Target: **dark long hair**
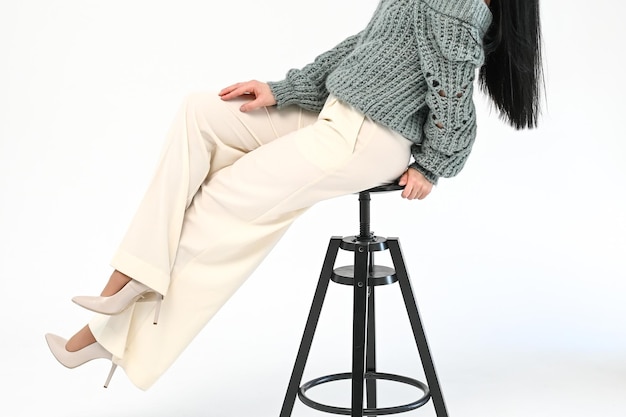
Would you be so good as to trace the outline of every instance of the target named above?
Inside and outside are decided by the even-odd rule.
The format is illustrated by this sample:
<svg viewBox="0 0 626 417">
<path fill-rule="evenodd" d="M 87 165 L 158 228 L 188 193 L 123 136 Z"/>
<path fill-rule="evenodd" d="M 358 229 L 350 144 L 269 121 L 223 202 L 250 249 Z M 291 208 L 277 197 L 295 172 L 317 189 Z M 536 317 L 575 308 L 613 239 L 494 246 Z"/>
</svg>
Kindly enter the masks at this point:
<svg viewBox="0 0 626 417">
<path fill-rule="evenodd" d="M 490 7 L 493 17 L 493 21 L 486 34 L 484 42 L 486 55 L 485 62 L 479 72 L 479 81 L 482 88 L 489 96 L 505 121 L 517 129 L 536 127 L 540 110 L 540 92 L 543 80 L 541 53 L 541 34 L 539 14 L 539 0 L 491 0 Z"/>
</svg>

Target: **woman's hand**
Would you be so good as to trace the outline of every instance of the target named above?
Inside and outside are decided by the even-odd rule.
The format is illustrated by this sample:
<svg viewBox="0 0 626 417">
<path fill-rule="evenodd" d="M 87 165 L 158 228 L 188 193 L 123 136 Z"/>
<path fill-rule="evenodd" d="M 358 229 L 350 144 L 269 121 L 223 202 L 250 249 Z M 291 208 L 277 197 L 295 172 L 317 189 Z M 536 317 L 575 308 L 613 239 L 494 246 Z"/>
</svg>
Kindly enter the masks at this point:
<svg viewBox="0 0 626 417">
<path fill-rule="evenodd" d="M 268 84 L 266 83 L 255 80 L 244 82 L 234 84 L 223 89 L 219 93 L 219 95 L 222 99 L 227 101 L 240 96 L 250 96 L 252 100 L 242 105 L 239 109 L 243 112 L 250 111 L 262 107 L 272 106 L 276 104 L 275 98 Z"/>
<path fill-rule="evenodd" d="M 408 168 L 399 180 L 399 185 L 404 186 L 404 189 L 401 196 L 410 200 L 417 199 L 421 200 L 428 196 L 432 189 L 433 184 L 427 180 L 423 174 L 413 168 Z"/>
</svg>

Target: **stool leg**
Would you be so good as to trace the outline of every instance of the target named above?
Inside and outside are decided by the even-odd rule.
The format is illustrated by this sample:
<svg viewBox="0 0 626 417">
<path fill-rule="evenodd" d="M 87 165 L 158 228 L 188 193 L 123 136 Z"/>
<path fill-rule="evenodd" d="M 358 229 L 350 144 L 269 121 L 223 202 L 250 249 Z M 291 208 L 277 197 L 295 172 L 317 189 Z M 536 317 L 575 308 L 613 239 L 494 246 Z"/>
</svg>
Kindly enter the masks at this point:
<svg viewBox="0 0 626 417">
<path fill-rule="evenodd" d="M 366 373 L 371 373 L 376 372 L 376 343 L 375 320 L 375 286 L 368 286 L 367 328 L 366 357 Z M 372 409 L 377 408 L 377 396 L 376 381 L 374 378 L 366 379 L 366 402 L 367 408 Z M 370 253 L 370 259 L 369 263 L 371 272 L 373 269 L 373 261 L 374 253 Z"/>
<path fill-rule="evenodd" d="M 330 240 L 320 276 L 316 289 L 304 332 L 298 352 L 282 408 L 280 413 L 280 417 L 289 417 L 292 412 L 312 343 L 315 331 L 319 318 L 324 300 L 332 274 L 342 237 L 333 236 Z"/>
<path fill-rule="evenodd" d="M 387 238 L 388 245 L 396 273 L 415 339 L 433 402 L 437 417 L 448 417 L 443 395 L 441 391 L 435 369 L 419 314 L 417 306 L 411 286 L 398 239 L 396 238 Z"/>
<path fill-rule="evenodd" d="M 363 404 L 365 361 L 366 322 L 367 312 L 367 304 L 368 252 L 368 244 L 358 243 L 355 248 L 354 275 L 353 328 L 352 389 L 351 417 L 363 417 Z"/>
</svg>

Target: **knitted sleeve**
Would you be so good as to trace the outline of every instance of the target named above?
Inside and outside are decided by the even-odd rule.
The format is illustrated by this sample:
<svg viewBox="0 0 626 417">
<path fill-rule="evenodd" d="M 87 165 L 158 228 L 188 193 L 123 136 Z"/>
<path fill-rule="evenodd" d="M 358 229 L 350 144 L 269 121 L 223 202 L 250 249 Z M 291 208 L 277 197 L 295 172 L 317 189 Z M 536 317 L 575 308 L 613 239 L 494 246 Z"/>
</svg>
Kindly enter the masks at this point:
<svg viewBox="0 0 626 417">
<path fill-rule="evenodd" d="M 439 177 L 452 177 L 462 169 L 470 153 L 476 134 L 476 118 L 473 100 L 473 82 L 476 68 L 482 64 L 484 57 L 482 42 L 478 29 L 465 22 L 432 9 L 419 1 L 415 22 L 421 66 L 427 85 L 426 101 L 428 112 L 423 128 L 423 143 L 413 146 L 412 154 L 415 161 L 411 166 L 424 174 L 429 181 L 436 185 Z"/>
<path fill-rule="evenodd" d="M 273 82 L 268 82 L 270 88 L 276 99 L 278 108 L 280 108 L 291 105 L 298 105 L 304 109 L 320 112 L 329 93 L 325 86 L 326 78 L 355 47 L 360 37 L 360 33 L 349 37 L 330 50 L 316 57 L 314 61 L 301 69 L 293 69 L 289 70 L 284 80 Z"/>
</svg>

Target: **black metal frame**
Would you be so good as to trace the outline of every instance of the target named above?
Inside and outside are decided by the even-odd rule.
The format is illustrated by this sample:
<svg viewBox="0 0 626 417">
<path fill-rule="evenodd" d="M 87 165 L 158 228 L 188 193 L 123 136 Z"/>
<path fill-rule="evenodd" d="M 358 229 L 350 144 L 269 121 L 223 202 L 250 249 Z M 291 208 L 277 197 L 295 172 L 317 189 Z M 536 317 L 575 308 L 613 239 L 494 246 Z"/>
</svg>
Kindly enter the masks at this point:
<svg viewBox="0 0 626 417">
<path fill-rule="evenodd" d="M 360 235 L 344 237 L 333 236 L 330 240 L 318 283 L 281 411 L 279 417 L 291 417 L 297 395 L 306 406 L 325 412 L 359 417 L 394 414 L 413 410 L 424 405 L 432 398 L 437 417 L 448 417 L 447 411 L 415 300 L 398 238 L 386 238 L 374 236 L 370 229 L 370 192 L 389 191 L 401 189 L 398 185 L 390 185 L 359 192 L 360 218 Z M 353 286 L 353 327 L 352 372 L 323 376 L 300 385 L 330 280 L 336 283 Z M 397 282 L 399 284 L 428 385 L 406 376 L 376 372 L 375 301 L 375 286 L 388 285 Z M 307 390 L 320 384 L 350 378 L 352 382 L 351 408 L 346 408 L 330 406 L 316 402 L 306 396 Z M 423 396 L 408 404 L 393 407 L 377 408 L 377 394 L 376 383 L 378 379 L 389 380 L 414 386 L 423 392 Z M 340 248 L 354 252 L 354 265 L 333 269 Z M 389 249 L 394 269 L 374 265 L 374 252 Z M 366 397 L 366 407 L 363 406 L 364 392 Z"/>
</svg>

